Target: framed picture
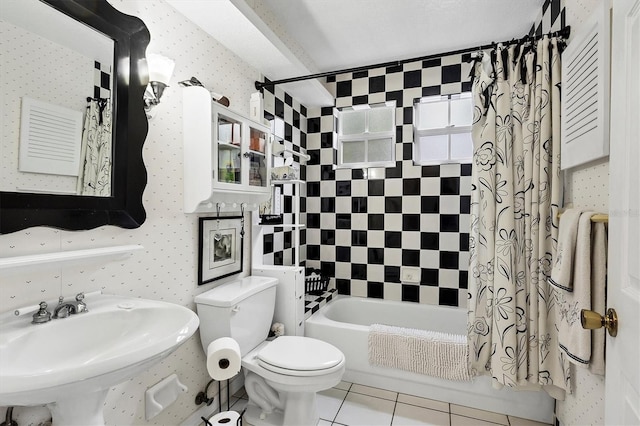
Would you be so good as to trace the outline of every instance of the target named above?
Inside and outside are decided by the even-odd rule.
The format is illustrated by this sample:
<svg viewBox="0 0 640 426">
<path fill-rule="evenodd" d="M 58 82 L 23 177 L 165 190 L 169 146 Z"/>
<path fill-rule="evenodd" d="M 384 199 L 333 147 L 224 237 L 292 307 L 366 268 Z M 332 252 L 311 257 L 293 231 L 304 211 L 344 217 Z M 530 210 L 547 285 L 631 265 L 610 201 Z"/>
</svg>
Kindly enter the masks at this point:
<svg viewBox="0 0 640 426">
<path fill-rule="evenodd" d="M 241 234 L 242 222 L 242 216 L 217 218 L 209 217 L 199 219 L 199 251 L 198 262 L 199 266 L 198 285 L 200 285 L 219 279 L 242 272 L 243 264 L 243 238 Z"/>
</svg>

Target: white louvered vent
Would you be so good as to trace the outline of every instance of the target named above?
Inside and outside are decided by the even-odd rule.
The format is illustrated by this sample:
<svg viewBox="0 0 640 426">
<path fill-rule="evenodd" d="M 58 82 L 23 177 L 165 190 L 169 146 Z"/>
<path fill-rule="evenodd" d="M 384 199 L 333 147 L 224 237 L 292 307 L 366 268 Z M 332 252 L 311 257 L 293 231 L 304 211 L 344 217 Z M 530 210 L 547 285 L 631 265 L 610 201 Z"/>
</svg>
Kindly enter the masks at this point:
<svg viewBox="0 0 640 426">
<path fill-rule="evenodd" d="M 81 146 L 83 113 L 23 96 L 22 102 L 19 159 L 19 171 L 24 172 L 77 176 L 79 172 L 79 161 Z"/>
<path fill-rule="evenodd" d="M 562 57 L 562 110 L 561 133 L 562 150 L 561 155 L 561 168 L 566 169 L 609 155 L 609 101 L 610 57 L 610 19 L 608 2 L 602 2 L 602 6 L 597 8 L 589 20 L 584 23 L 579 32 L 570 42 Z"/>
</svg>

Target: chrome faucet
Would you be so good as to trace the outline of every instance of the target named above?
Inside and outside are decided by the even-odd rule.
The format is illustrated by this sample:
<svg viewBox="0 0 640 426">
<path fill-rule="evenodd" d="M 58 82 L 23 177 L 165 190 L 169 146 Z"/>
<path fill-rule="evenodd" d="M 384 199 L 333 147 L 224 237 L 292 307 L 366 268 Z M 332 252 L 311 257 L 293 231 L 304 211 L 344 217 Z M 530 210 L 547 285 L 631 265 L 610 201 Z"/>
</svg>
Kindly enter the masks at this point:
<svg viewBox="0 0 640 426">
<path fill-rule="evenodd" d="M 84 293 L 82 292 L 76 295 L 75 301 L 71 301 L 65 302 L 63 296 L 59 296 L 59 303 L 56 307 L 53 312 L 53 318 L 65 318 L 71 315 L 82 313 L 88 311 L 87 306 L 83 301 L 84 297 Z"/>
<path fill-rule="evenodd" d="M 51 313 L 47 311 L 47 303 L 43 301 L 39 305 L 39 310 L 32 315 L 33 321 L 32 319 L 32 324 L 42 324 L 51 321 Z M 19 315 L 19 311 L 15 311 L 16 315 Z"/>
</svg>

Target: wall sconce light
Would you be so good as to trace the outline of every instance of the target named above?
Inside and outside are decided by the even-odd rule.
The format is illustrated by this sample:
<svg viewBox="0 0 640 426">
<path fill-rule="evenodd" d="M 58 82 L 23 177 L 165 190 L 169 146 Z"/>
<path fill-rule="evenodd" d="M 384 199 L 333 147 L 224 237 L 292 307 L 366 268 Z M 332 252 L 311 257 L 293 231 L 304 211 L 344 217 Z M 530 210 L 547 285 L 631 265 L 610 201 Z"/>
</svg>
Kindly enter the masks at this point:
<svg viewBox="0 0 640 426">
<path fill-rule="evenodd" d="M 152 53 L 147 55 L 147 60 L 149 75 L 149 84 L 144 94 L 145 108 L 148 118 L 151 118 L 150 112 L 153 106 L 157 105 L 159 103 L 165 88 L 167 87 L 174 69 L 175 65 L 174 61 L 161 55 Z"/>
</svg>

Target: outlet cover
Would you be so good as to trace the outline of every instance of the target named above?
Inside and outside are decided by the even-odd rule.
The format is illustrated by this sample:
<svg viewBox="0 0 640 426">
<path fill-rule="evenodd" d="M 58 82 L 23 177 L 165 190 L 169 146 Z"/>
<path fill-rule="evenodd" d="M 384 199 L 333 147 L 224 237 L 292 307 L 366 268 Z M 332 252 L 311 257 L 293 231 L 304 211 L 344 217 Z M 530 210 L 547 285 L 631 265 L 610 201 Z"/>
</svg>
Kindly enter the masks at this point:
<svg viewBox="0 0 640 426">
<path fill-rule="evenodd" d="M 410 283 L 419 283 L 421 276 L 421 269 L 417 267 L 413 267 L 401 266 L 401 282 Z"/>
</svg>

